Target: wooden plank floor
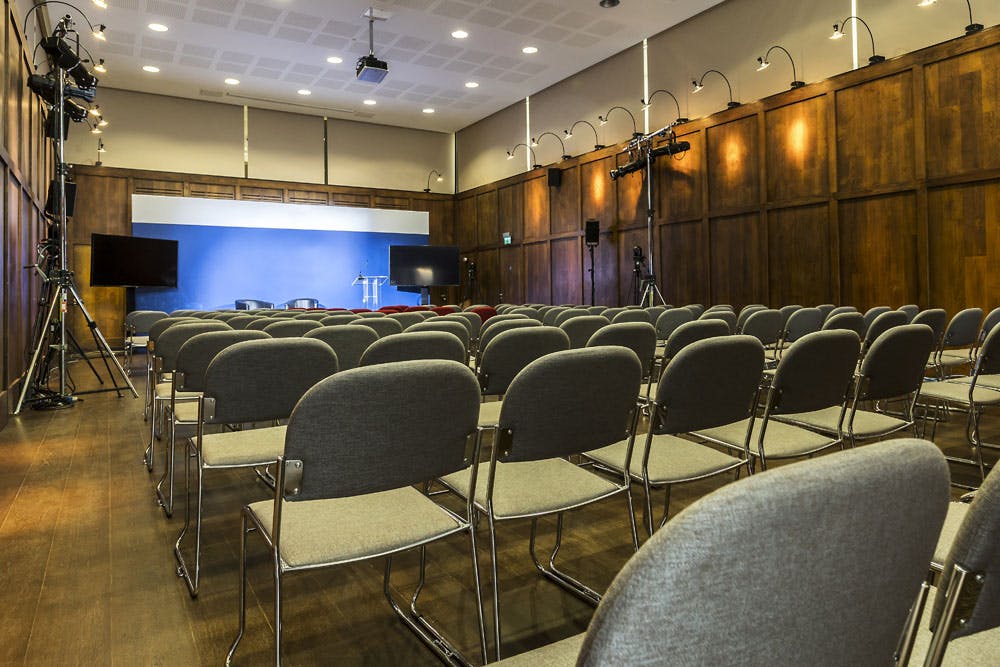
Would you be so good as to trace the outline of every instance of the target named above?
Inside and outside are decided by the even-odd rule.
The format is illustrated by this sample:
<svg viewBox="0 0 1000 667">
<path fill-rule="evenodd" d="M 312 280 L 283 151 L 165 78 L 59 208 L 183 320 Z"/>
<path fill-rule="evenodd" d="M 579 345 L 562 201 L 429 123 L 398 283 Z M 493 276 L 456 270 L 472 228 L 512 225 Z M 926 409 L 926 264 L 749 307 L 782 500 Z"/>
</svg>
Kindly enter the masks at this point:
<svg viewBox="0 0 1000 667">
<path fill-rule="evenodd" d="M 72 409 L 54 412 L 25 411 L 0 432 L 0 642 L 0 664 L 175 665 L 222 665 L 237 624 L 239 509 L 244 503 L 269 497 L 266 489 L 249 471 L 214 471 L 207 476 L 201 596 L 193 601 L 176 575 L 171 548 L 182 523 L 183 502 L 171 520 L 155 504 L 152 479 L 140 461 L 149 431 L 142 418 L 142 401 L 101 394 L 88 396 Z M 372 562 L 289 576 L 285 583 L 285 662 L 290 665 L 340 664 L 349 665 L 435 665 L 437 661 L 394 616 L 382 596 L 382 562 Z M 527 552 L 528 522 L 502 524 L 498 534 L 506 656 L 576 634 L 585 629 L 593 609 L 537 576 Z M 631 553 L 623 500 L 617 499 L 570 514 L 561 557 L 566 570 L 603 590 Z M 449 630 L 461 649 L 478 660 L 474 602 L 467 541 L 457 537 L 429 550 L 428 582 L 421 598 L 426 614 Z M 271 661 L 272 590 L 267 557 L 260 540 L 250 536 L 248 632 L 237 655 L 239 665 L 265 665 Z M 729 481 L 721 478 L 678 487 L 673 491 L 673 512 Z M 409 590 L 418 573 L 414 556 L 400 557 L 395 581 L 401 590 Z M 942 426 L 938 438 L 963 454 L 963 419 Z M 995 414 L 987 416 L 984 437 L 996 443 L 1000 437 Z M 542 545 L 551 544 L 553 522 L 544 522 Z M 82 386 L 91 381 L 84 367 L 73 368 Z M 481 557 L 485 582 L 488 560 L 482 530 Z"/>
</svg>

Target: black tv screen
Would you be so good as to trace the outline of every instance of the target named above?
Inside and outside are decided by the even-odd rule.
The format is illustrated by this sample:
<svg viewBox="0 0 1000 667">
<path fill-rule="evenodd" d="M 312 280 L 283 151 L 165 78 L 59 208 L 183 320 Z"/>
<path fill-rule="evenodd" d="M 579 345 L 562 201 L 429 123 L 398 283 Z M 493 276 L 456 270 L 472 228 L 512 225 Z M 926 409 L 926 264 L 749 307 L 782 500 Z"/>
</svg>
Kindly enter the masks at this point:
<svg viewBox="0 0 1000 667">
<path fill-rule="evenodd" d="M 408 286 L 447 286 L 460 284 L 459 273 L 459 250 L 457 246 L 389 246 L 389 281 L 391 285 Z"/>
<path fill-rule="evenodd" d="M 160 287 L 177 287 L 178 241 L 138 237 L 100 234 L 94 233 L 92 237 L 91 254 L 91 286 Z"/>
</svg>

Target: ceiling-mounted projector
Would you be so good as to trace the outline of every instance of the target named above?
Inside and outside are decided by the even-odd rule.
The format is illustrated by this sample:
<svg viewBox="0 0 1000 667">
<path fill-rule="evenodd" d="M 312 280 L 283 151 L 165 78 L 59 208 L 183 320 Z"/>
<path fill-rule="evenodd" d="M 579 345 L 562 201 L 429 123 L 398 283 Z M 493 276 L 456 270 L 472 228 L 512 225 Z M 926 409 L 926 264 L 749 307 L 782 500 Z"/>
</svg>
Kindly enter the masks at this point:
<svg viewBox="0 0 1000 667">
<path fill-rule="evenodd" d="M 369 39 L 370 49 L 369 54 L 358 59 L 357 63 L 356 76 L 359 81 L 377 84 L 383 80 L 388 72 L 388 64 L 384 61 L 378 59 L 374 53 L 374 24 L 375 20 L 383 21 L 388 20 L 389 14 L 370 7 L 362 13 L 369 21 Z"/>
</svg>

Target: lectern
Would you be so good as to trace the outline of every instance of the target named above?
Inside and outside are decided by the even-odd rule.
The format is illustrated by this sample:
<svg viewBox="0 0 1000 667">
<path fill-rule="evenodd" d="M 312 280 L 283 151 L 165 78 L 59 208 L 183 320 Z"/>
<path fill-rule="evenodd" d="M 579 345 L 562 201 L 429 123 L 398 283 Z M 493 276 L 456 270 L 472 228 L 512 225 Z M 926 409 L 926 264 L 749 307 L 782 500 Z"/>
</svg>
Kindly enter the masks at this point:
<svg viewBox="0 0 1000 667">
<path fill-rule="evenodd" d="M 353 280 L 352 285 L 361 285 L 363 292 L 363 307 L 373 310 L 377 310 L 380 302 L 381 287 L 388 281 L 388 276 L 366 276 L 360 274 Z"/>
</svg>

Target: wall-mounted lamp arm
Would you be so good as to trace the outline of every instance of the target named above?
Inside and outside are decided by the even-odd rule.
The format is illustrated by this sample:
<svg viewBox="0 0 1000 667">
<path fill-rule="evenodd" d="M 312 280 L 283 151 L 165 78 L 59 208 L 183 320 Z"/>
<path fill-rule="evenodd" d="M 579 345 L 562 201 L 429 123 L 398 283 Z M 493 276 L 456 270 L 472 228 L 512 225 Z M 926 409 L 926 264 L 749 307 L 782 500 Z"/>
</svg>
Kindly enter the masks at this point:
<svg viewBox="0 0 1000 667">
<path fill-rule="evenodd" d="M 599 136 L 596 127 L 588 121 L 584 120 L 578 120 L 571 126 L 569 130 L 564 130 L 564 135 L 566 139 L 572 138 L 574 129 L 580 124 L 584 124 L 590 127 L 594 133 L 595 137 L 595 142 L 594 149 L 599 150 L 606 147 L 600 143 Z"/>
<path fill-rule="evenodd" d="M 643 109 L 649 108 L 651 105 L 653 100 L 658 93 L 664 93 L 671 97 L 674 101 L 677 113 L 675 124 L 680 124 L 688 122 L 689 119 L 682 117 L 679 102 L 675 95 L 667 89 L 657 89 L 650 95 L 648 99 L 640 100 L 641 104 L 643 105 Z"/>
<path fill-rule="evenodd" d="M 561 157 L 563 161 L 564 160 L 571 159 L 572 156 L 568 155 L 566 151 L 565 145 L 562 138 L 550 131 L 546 131 L 539 135 L 537 139 L 532 139 L 532 146 L 537 146 L 540 139 L 547 135 L 552 136 L 559 142 L 561 147 L 562 153 Z"/>
<path fill-rule="evenodd" d="M 790 87 L 793 88 L 798 88 L 804 86 L 804 82 L 798 80 L 796 68 L 793 58 L 789 51 L 781 45 L 772 45 L 766 52 L 763 58 L 758 58 L 758 60 L 761 64 L 761 69 L 765 67 L 769 64 L 769 55 L 776 49 L 783 51 L 790 61 L 793 73 L 793 80 Z"/>
</svg>

